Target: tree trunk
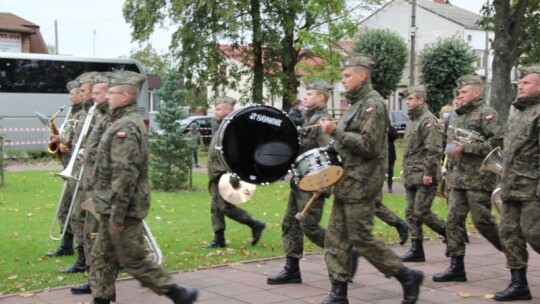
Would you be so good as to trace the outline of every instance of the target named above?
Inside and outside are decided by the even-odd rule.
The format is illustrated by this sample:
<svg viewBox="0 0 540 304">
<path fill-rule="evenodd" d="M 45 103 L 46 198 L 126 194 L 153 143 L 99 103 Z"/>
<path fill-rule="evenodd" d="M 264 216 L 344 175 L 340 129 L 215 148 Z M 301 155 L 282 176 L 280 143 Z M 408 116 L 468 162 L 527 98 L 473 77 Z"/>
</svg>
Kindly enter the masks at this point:
<svg viewBox="0 0 540 304">
<path fill-rule="evenodd" d="M 252 18 L 253 36 L 252 42 L 253 56 L 254 63 L 252 93 L 252 102 L 259 104 L 264 104 L 263 98 L 263 94 L 264 76 L 265 74 L 263 62 L 263 50 L 262 52 L 263 36 L 261 27 L 260 4 L 260 0 L 251 0 L 251 9 L 250 13 Z"/>
<path fill-rule="evenodd" d="M 298 79 L 296 78 L 295 69 L 299 59 L 299 53 L 294 46 L 295 18 L 296 14 L 292 11 L 288 14 L 284 14 L 283 31 L 284 35 L 281 41 L 282 51 L 282 71 L 283 101 L 283 109 L 288 110 L 297 99 L 297 89 L 299 85 Z"/>
</svg>

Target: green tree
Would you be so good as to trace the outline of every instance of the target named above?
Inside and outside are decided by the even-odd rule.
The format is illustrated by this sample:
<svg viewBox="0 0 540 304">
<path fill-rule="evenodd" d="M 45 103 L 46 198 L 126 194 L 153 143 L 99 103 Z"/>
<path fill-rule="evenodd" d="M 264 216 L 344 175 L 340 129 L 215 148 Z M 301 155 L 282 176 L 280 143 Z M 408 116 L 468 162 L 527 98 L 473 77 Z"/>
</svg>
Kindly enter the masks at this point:
<svg viewBox="0 0 540 304">
<path fill-rule="evenodd" d="M 148 74 L 153 74 L 162 76 L 166 73 L 167 69 L 171 69 L 173 65 L 173 61 L 168 54 L 161 54 L 156 51 L 150 44 L 145 44 L 147 45 L 140 49 L 132 49 L 127 57 L 137 60 L 141 62 L 145 69 Z"/>
<path fill-rule="evenodd" d="M 404 40 L 398 34 L 387 29 L 376 29 L 369 30 L 360 35 L 353 51 L 369 55 L 375 59 L 377 63 L 372 72 L 372 82 L 374 89 L 378 91 L 384 98 L 388 98 L 389 95 L 397 89 L 400 80 L 407 61 L 407 46 Z"/>
<path fill-rule="evenodd" d="M 456 80 L 463 75 L 474 73 L 474 69 L 472 65 L 476 58 L 472 48 L 461 39 L 457 37 L 440 39 L 432 45 L 428 46 L 421 51 L 419 60 L 422 82 L 427 89 L 429 109 L 434 113 L 438 113 L 444 105 L 451 104 L 456 86 Z"/>
<path fill-rule="evenodd" d="M 149 145 L 151 154 L 150 161 L 150 178 L 153 188 L 168 191 L 172 191 L 185 188 L 189 179 L 189 174 L 192 160 L 188 142 L 183 133 L 183 129 L 179 128 L 178 121 L 186 117 L 185 104 L 186 91 L 177 89 L 181 74 L 176 70 L 168 70 L 163 79 L 163 87 L 155 92 L 161 98 L 162 104 L 159 111 L 156 115 L 156 121 L 159 126 L 159 131 L 154 130 L 150 131 L 150 143 Z"/>
</svg>

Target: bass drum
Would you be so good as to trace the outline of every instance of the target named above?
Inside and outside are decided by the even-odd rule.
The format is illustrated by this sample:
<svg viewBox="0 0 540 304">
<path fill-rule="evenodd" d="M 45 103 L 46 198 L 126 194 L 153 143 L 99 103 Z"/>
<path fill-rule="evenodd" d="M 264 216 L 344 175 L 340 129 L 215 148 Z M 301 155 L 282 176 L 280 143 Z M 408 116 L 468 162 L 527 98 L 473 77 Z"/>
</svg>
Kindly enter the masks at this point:
<svg viewBox="0 0 540 304">
<path fill-rule="evenodd" d="M 279 180 L 287 174 L 299 151 L 299 136 L 294 123 L 285 112 L 269 106 L 261 105 L 248 105 L 233 112 L 226 117 L 218 129 L 216 148 L 219 152 L 219 158 L 229 172 L 237 175 L 241 180 L 255 184 L 265 184 Z"/>
</svg>

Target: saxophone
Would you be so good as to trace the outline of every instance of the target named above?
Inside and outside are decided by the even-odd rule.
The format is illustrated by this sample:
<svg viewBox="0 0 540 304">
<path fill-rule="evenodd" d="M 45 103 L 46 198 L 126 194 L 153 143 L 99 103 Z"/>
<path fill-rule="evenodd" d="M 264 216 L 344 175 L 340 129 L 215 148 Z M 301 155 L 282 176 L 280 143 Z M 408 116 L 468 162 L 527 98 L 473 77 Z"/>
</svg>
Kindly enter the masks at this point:
<svg viewBox="0 0 540 304">
<path fill-rule="evenodd" d="M 49 125 L 51 132 L 52 136 L 59 135 L 59 131 L 55 123 L 55 120 L 58 115 L 62 112 L 65 107 L 66 106 L 61 106 L 49 119 Z M 59 147 L 58 142 L 52 141 L 50 141 L 48 145 L 48 152 L 52 155 L 59 159 L 60 157 Z"/>
</svg>

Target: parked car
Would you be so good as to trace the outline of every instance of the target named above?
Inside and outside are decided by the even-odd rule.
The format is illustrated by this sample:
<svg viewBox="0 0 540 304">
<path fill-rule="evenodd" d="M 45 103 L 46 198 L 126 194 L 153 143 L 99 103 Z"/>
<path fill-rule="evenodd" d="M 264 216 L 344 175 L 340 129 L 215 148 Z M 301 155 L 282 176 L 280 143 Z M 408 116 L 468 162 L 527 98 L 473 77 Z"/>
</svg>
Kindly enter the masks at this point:
<svg viewBox="0 0 540 304">
<path fill-rule="evenodd" d="M 197 123 L 200 132 L 205 145 L 209 145 L 212 138 L 212 127 L 211 122 L 213 118 L 212 116 L 191 116 L 180 121 L 179 120 L 180 127 L 184 129 L 184 132 L 189 132 L 189 128 L 193 123 Z"/>
<path fill-rule="evenodd" d="M 393 125 L 402 137 L 403 135 L 406 127 L 409 121 L 409 119 L 407 111 L 390 111 L 389 114 L 392 127 Z"/>
</svg>

